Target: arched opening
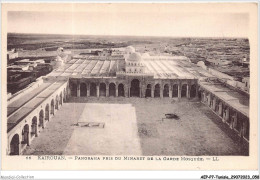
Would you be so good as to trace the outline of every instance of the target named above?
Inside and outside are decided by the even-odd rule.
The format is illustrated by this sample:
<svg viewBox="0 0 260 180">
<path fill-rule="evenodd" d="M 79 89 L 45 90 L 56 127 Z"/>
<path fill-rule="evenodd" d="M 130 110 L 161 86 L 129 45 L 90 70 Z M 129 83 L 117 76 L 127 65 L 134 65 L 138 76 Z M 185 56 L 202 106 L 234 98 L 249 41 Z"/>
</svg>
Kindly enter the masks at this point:
<svg viewBox="0 0 260 180">
<path fill-rule="evenodd" d="M 58 95 L 56 96 L 55 105 L 55 109 L 58 109 L 59 101 Z"/>
<path fill-rule="evenodd" d="M 187 84 L 183 84 L 185 85 L 182 85 L 181 96 L 182 97 L 186 97 L 187 93 Z"/>
<path fill-rule="evenodd" d="M 106 96 L 106 84 L 105 83 L 101 83 L 99 87 L 101 89 L 99 90 L 100 96 Z"/>
<path fill-rule="evenodd" d="M 146 97 L 151 97 L 151 84 L 148 84 L 146 88 L 145 98 Z"/>
<path fill-rule="evenodd" d="M 38 134 L 37 131 L 37 118 L 35 115 L 32 120 L 31 131 L 31 136 L 34 136 L 35 134 L 36 138 Z"/>
<path fill-rule="evenodd" d="M 80 97 L 84 97 L 87 96 L 87 87 L 85 83 L 81 83 L 80 86 Z"/>
<path fill-rule="evenodd" d="M 137 79 L 133 79 L 131 82 L 130 92 L 130 96 L 133 97 L 139 97 L 140 95 L 140 81 Z"/>
<path fill-rule="evenodd" d="M 45 108 L 45 121 L 49 121 L 49 104 L 47 104 Z"/>
<path fill-rule="evenodd" d="M 90 86 L 90 96 L 97 96 L 97 89 L 95 88 L 97 88 L 95 83 L 91 83 Z"/>
<path fill-rule="evenodd" d="M 51 114 L 54 115 L 54 100 L 52 98 L 51 105 Z"/>
<path fill-rule="evenodd" d="M 10 143 L 10 155 L 19 155 L 19 144 L 20 144 L 19 140 L 19 136 L 20 135 L 16 134 L 12 137 L 12 139 Z"/>
<path fill-rule="evenodd" d="M 124 85 L 122 83 L 118 85 L 118 96 L 120 96 L 124 97 Z"/>
<path fill-rule="evenodd" d="M 62 91 L 60 94 L 59 104 L 62 105 Z"/>
<path fill-rule="evenodd" d="M 164 85 L 163 93 L 163 97 L 169 97 L 169 85 L 167 84 Z"/>
<path fill-rule="evenodd" d="M 71 96 L 76 97 L 77 97 L 77 85 L 73 83 L 71 83 Z"/>
<path fill-rule="evenodd" d="M 44 126 L 44 113 L 42 109 L 39 114 L 39 127 L 43 128 Z"/>
<path fill-rule="evenodd" d="M 160 97 L 160 85 L 158 84 L 155 85 L 154 95 L 155 99 L 157 97 Z"/>
<path fill-rule="evenodd" d="M 197 85 L 193 84 L 190 89 L 190 97 L 192 98 L 196 97 L 196 86 Z"/>
<path fill-rule="evenodd" d="M 109 96 L 116 96 L 116 88 L 114 83 L 110 83 L 109 86 Z"/>
<path fill-rule="evenodd" d="M 22 142 L 20 143 L 24 144 L 29 145 L 29 125 L 27 124 L 23 127 L 22 134 Z"/>
<path fill-rule="evenodd" d="M 172 97 L 178 97 L 178 85 L 176 84 L 173 85 L 172 93 Z"/>
</svg>

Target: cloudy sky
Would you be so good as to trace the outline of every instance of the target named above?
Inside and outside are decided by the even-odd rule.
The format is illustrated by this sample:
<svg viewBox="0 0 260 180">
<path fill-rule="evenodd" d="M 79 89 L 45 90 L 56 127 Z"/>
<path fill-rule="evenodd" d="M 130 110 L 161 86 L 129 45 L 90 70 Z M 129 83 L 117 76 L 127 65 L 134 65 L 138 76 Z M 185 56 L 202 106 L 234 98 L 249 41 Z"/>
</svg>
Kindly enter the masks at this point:
<svg viewBox="0 0 260 180">
<path fill-rule="evenodd" d="M 58 11 L 8 11 L 8 32 L 25 33 L 36 33 L 59 34 L 109 35 L 142 35 L 153 36 L 198 37 L 247 37 L 248 33 L 248 14 L 244 13 L 230 12 L 232 13 L 204 12 L 197 12 L 165 11 L 153 9 L 153 10 L 142 10 L 126 11 L 118 9 L 116 10 L 107 10 L 102 9 L 94 11 L 77 12 L 69 11 L 64 12 Z"/>
</svg>

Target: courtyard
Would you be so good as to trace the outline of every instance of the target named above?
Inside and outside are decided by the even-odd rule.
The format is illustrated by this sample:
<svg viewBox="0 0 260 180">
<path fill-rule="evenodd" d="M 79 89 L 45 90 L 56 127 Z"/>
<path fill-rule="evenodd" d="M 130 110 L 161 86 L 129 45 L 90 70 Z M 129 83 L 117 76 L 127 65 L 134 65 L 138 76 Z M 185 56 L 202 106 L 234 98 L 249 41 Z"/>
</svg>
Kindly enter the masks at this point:
<svg viewBox="0 0 260 180">
<path fill-rule="evenodd" d="M 26 148 L 23 154 L 28 155 L 129 155 L 142 155 L 146 156 L 155 155 L 177 156 L 186 155 L 196 156 L 203 155 L 245 155 L 245 152 L 234 138 L 237 138 L 221 121 L 210 109 L 201 103 L 196 101 L 181 100 L 165 98 L 124 98 L 104 97 L 98 98 L 94 97 L 83 98 L 71 97 L 56 113 L 39 136 L 32 141 L 31 145 Z M 176 113 L 180 118 L 179 120 L 169 119 L 162 120 L 167 113 Z"/>
</svg>

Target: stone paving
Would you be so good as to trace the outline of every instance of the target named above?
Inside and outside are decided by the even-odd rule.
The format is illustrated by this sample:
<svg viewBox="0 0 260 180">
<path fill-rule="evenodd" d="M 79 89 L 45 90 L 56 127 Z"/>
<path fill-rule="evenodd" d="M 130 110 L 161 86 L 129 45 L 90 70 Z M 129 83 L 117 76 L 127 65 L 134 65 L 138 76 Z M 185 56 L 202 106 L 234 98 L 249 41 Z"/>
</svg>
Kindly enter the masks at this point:
<svg viewBox="0 0 260 180">
<path fill-rule="evenodd" d="M 66 103 L 61 108 L 50 121 L 38 137 L 33 140 L 31 145 L 24 151 L 24 154 L 39 155 L 49 155 L 58 154 L 75 155 L 79 154 L 84 155 L 182 155 L 244 155 L 245 153 L 229 132 L 225 130 L 224 124 L 218 123 L 218 117 L 205 106 L 198 102 L 193 102 L 185 100 L 179 101 L 175 99 L 145 98 L 121 98 L 72 98 Z M 78 122 L 105 122 L 105 128 L 93 127 L 79 127 L 74 125 Z M 163 121 L 162 120 L 166 113 L 175 113 L 180 116 L 180 120 L 173 120 L 167 119 Z"/>
</svg>

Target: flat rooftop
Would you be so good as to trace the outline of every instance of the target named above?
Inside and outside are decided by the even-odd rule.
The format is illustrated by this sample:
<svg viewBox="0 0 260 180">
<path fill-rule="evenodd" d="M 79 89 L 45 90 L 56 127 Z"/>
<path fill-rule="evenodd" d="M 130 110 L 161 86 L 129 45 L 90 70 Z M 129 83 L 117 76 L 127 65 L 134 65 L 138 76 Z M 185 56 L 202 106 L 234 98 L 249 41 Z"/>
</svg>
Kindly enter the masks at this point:
<svg viewBox="0 0 260 180">
<path fill-rule="evenodd" d="M 246 96 L 239 93 L 220 84 L 217 84 L 209 82 L 199 82 L 200 86 L 204 88 L 212 93 L 227 104 L 238 111 L 239 112 L 240 112 L 247 117 L 249 117 L 249 97 Z"/>
<path fill-rule="evenodd" d="M 65 83 L 67 83 L 64 81 L 58 81 L 54 82 L 45 82 L 43 83 L 37 88 L 32 91 L 29 91 L 25 92 L 23 96 L 9 104 L 8 103 L 7 110 L 7 130 L 8 132 L 13 128 L 28 115 L 44 101 L 50 96 Z"/>
<path fill-rule="evenodd" d="M 116 72 L 122 72 L 122 69 L 125 68 L 125 59 L 118 59 L 110 58 L 104 59 L 104 57 L 95 57 L 95 59 L 89 57 L 84 59 L 73 59 L 65 63 L 60 67 L 52 72 L 47 76 L 52 76 L 73 77 L 71 76 L 80 77 L 116 77 Z M 202 68 L 190 62 L 186 59 L 182 57 L 178 58 L 179 57 L 170 57 L 167 59 L 165 58 L 161 59 L 159 55 L 158 58 L 150 56 L 153 58 L 147 58 L 142 61 L 147 68 L 147 74 L 154 74 L 154 79 L 198 79 L 202 78 L 213 77 L 211 74 Z"/>
</svg>

